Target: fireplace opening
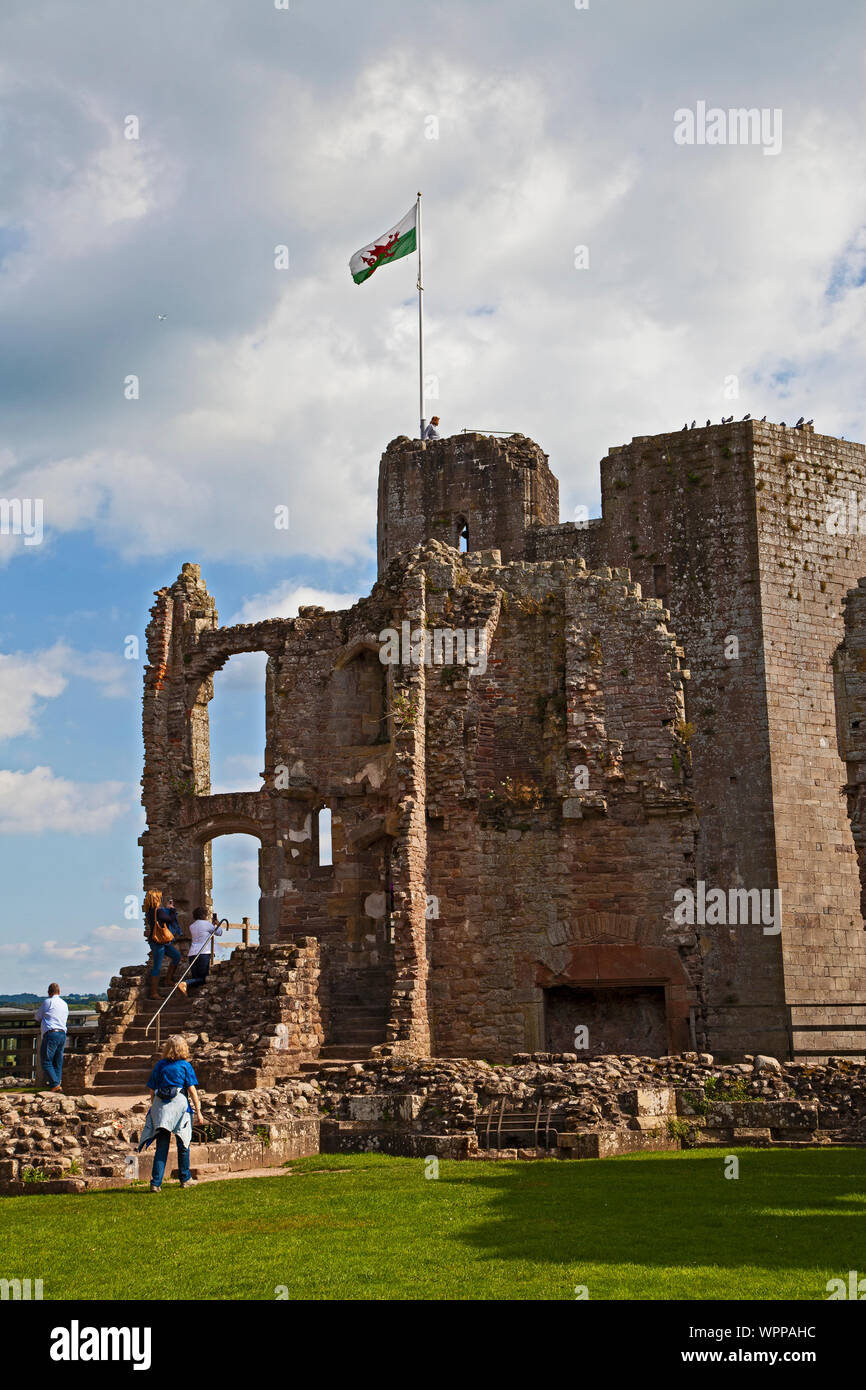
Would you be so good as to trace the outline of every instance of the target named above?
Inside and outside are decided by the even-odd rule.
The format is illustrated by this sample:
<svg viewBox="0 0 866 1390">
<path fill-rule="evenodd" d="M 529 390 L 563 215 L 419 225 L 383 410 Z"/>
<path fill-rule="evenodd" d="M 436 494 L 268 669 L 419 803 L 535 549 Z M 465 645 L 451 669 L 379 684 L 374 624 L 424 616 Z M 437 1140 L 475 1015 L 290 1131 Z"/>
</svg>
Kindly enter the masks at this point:
<svg viewBox="0 0 866 1390">
<path fill-rule="evenodd" d="M 553 1052 L 577 1052 L 579 1057 L 626 1053 L 648 1056 L 660 1056 L 668 1054 L 668 1036 L 664 990 L 662 986 L 643 985 L 617 986 L 591 987 L 558 986 L 544 990 L 545 1048 Z"/>
</svg>

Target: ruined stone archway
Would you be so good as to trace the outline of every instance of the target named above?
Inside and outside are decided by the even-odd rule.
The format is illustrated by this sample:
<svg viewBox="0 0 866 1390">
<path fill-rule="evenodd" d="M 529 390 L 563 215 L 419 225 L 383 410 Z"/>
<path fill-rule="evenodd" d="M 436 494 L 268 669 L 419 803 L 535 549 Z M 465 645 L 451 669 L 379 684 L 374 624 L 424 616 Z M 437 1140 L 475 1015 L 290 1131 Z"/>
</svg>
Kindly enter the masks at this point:
<svg viewBox="0 0 866 1390">
<path fill-rule="evenodd" d="M 261 927 L 263 903 L 269 893 L 270 886 L 264 876 L 263 856 L 264 840 L 262 828 L 253 821 L 242 817 L 216 817 L 204 822 L 189 838 L 189 866 L 190 872 L 185 895 L 190 904 L 189 911 L 198 903 L 210 911 L 215 906 L 225 915 L 219 903 L 213 903 L 213 859 L 212 848 L 214 841 L 231 836 L 244 836 L 258 843 L 258 891 L 254 902 L 250 903 L 249 916 Z"/>
</svg>

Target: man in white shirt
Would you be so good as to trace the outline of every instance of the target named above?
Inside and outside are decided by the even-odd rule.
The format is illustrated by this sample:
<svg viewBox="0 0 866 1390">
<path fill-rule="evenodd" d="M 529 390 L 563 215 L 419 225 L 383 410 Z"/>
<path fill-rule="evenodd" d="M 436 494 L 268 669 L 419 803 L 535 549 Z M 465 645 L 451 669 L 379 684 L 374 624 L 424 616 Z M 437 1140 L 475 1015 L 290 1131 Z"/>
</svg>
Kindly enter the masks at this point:
<svg viewBox="0 0 866 1390">
<path fill-rule="evenodd" d="M 67 1034 L 68 1006 L 61 997 L 59 984 L 51 983 L 48 988 L 48 995 L 34 1015 L 41 1025 L 41 1039 L 40 1058 L 43 1071 L 50 1084 L 51 1091 L 61 1091 L 63 1059 Z"/>
<path fill-rule="evenodd" d="M 205 908 L 197 907 L 194 913 L 194 918 L 189 928 L 191 942 L 189 957 L 193 964 L 188 980 L 190 990 L 200 987 L 205 981 L 208 975 L 212 958 L 212 937 L 223 934 L 223 928 L 217 925 L 216 913 L 212 914 L 212 920 L 207 920 Z"/>
</svg>

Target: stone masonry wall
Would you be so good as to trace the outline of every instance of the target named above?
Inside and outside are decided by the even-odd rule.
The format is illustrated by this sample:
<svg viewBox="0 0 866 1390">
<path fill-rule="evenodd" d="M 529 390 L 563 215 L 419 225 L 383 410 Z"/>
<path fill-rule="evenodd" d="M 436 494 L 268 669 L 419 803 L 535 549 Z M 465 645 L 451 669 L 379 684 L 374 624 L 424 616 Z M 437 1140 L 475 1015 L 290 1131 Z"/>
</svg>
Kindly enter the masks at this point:
<svg viewBox="0 0 866 1390">
<path fill-rule="evenodd" d="M 834 680 L 835 684 L 838 752 L 847 767 L 847 780 L 845 790 L 860 878 L 861 914 L 866 921 L 866 576 L 847 595 L 844 601 L 845 636 L 834 656 Z"/>
<path fill-rule="evenodd" d="M 558 483 L 538 445 L 520 434 L 503 439 L 477 434 L 464 434 L 426 443 L 401 437 L 391 442 L 383 456 L 379 473 L 378 548 L 380 576 L 394 557 L 431 538 L 459 549 L 460 523 L 468 524 L 468 550 L 499 549 L 506 560 L 523 557 L 529 526 L 559 523 Z"/>
<path fill-rule="evenodd" d="M 557 526 L 557 484 L 539 447 L 522 436 L 391 442 L 381 462 L 378 579 L 370 595 L 342 613 L 304 607 L 296 618 L 222 628 L 197 566 L 186 565 L 174 585 L 158 593 L 149 632 L 144 704 L 145 885 L 169 888 L 186 911 L 210 895 L 210 843 L 217 834 L 248 833 L 259 839 L 260 935 L 265 947 L 309 935 L 321 945 L 317 993 L 322 1045 L 334 1049 L 358 1039 L 405 1058 L 430 1052 L 501 1057 L 550 1045 L 587 1017 L 606 1048 L 710 1046 L 719 1057 L 755 1050 L 825 1054 L 862 1049 L 864 944 L 854 843 L 841 791 L 845 771 L 833 743 L 832 653 L 842 636 L 841 599 L 866 568 L 863 537 L 830 533 L 825 522 L 834 497 L 860 484 L 866 459 L 861 447 L 750 421 L 633 440 L 602 463 L 603 518 L 584 526 Z M 237 652 L 267 652 L 265 786 L 221 795 L 210 792 L 207 712 L 215 673 Z M 782 891 L 781 936 L 756 923 L 676 924 L 675 893 L 711 888 Z M 383 630 L 483 632 L 488 645 L 486 670 L 379 659 Z M 320 863 L 317 820 L 323 806 L 331 810 L 334 863 Z M 463 520 L 469 526 L 469 553 L 456 549 Z"/>
<path fill-rule="evenodd" d="M 697 843 L 696 877 L 709 888 L 776 889 L 777 879 L 772 777 L 766 707 L 751 428 L 747 423 L 632 440 L 632 444 L 611 450 L 602 467 L 604 529 L 610 562 L 628 566 L 644 592 L 658 595 L 669 611 L 671 627 L 683 647 L 690 678 L 686 694 L 687 721 L 691 728 L 692 782 L 700 828 Z M 735 1055 L 746 1047 L 784 1055 L 788 1050 L 782 953 L 778 936 L 764 934 L 762 925 L 703 925 L 700 932 L 705 969 L 709 1028 L 714 1052 Z M 671 881 L 670 894 L 683 885 Z"/>
<path fill-rule="evenodd" d="M 792 1029 L 786 1043 L 800 1053 L 863 1050 L 864 1038 L 839 1026 L 863 1020 L 864 952 L 854 870 L 854 846 L 841 794 L 841 769 L 832 734 L 835 717 L 830 658 L 842 632 L 841 596 L 866 568 L 866 546 L 857 519 L 866 455 L 862 446 L 761 422 L 745 422 L 641 439 L 612 450 L 602 464 L 603 522 L 587 532 L 564 526 L 559 542 L 540 529 L 536 534 L 539 555 L 567 541 L 629 568 L 644 590 L 663 597 L 692 675 L 687 702 L 699 818 L 697 875 L 710 888 L 780 889 L 783 919 L 780 937 L 749 926 L 706 927 L 702 934 L 710 1004 L 709 1023 L 716 1051 L 751 1045 L 784 1052 L 790 1006 Z"/>
<path fill-rule="evenodd" d="M 519 1054 L 510 1066 L 492 1066 L 484 1060 L 372 1061 L 328 1068 L 304 1077 L 287 1076 L 259 1089 L 200 1093 L 205 1127 L 195 1132 L 194 1159 L 243 1169 L 317 1150 L 316 1135 L 321 1123 L 322 1147 L 357 1153 L 374 1148 L 423 1156 L 433 1152 L 455 1157 L 484 1156 L 486 1117 L 492 1107 L 494 1135 L 500 1105 L 529 1119 L 525 1146 L 530 1147 L 532 1119 L 539 1114 L 561 1134 L 613 1130 L 621 1133 L 652 1130 L 675 1137 L 671 1147 L 713 1136 L 713 1126 L 780 1127 L 799 1142 L 866 1142 L 866 1066 L 832 1058 L 828 1065 L 783 1064 L 762 1056 L 734 1066 L 719 1066 L 707 1053 L 657 1058 L 622 1055 L 577 1062 L 575 1055 Z M 134 1175 L 138 1140 L 149 1105 L 145 1099 L 124 1110 L 101 1108 L 95 1098 L 27 1094 L 0 1094 L 0 1194 L 50 1190 L 59 1178 L 69 1190 L 83 1189 L 87 1181 L 117 1183 Z M 138 1161 L 141 1179 L 148 1177 L 152 1146 Z M 200 1070 L 201 1058 L 197 1049 L 192 1062 Z"/>
<path fill-rule="evenodd" d="M 866 1066 L 837 1057 L 828 1064 L 784 1063 L 760 1055 L 735 1065 L 719 1065 L 711 1055 L 694 1053 L 657 1058 L 619 1055 L 578 1062 L 573 1054 L 518 1054 L 510 1066 L 494 1066 L 482 1060 L 440 1059 L 409 1064 L 370 1062 L 319 1073 L 320 1114 L 343 1120 L 384 1113 L 394 1120 L 411 1118 L 411 1127 L 422 1134 L 465 1135 L 484 1125 L 481 1116 L 504 1100 L 508 1108 L 534 1116 L 540 1105 L 559 1132 L 597 1127 L 635 1128 L 636 1119 L 635 1091 L 643 1092 L 645 1111 L 657 1110 L 659 1127 L 666 1127 L 665 1105 L 652 1106 L 652 1099 L 672 1091 L 677 1099 L 676 1113 L 697 1117 L 698 1128 L 711 1107 L 728 1103 L 750 1106 L 756 1125 L 778 1105 L 793 1101 L 814 1108 L 814 1119 L 826 1143 L 832 1135 L 862 1142 L 866 1137 Z"/>
<path fill-rule="evenodd" d="M 184 1027 L 195 1055 L 195 1066 L 201 1083 L 212 1091 L 232 1086 L 267 1086 L 276 1076 L 296 1073 L 300 1062 L 312 1060 L 318 1053 L 322 1040 L 319 994 L 319 945 L 314 937 L 301 937 L 292 943 L 236 949 L 228 959 L 213 966 L 205 986 L 198 990 Z"/>
<path fill-rule="evenodd" d="M 846 1023 L 866 1025 L 866 942 L 860 910 L 860 885 L 855 847 L 844 794 L 845 772 L 837 743 L 832 657 L 844 634 L 843 599 L 866 571 L 866 533 L 839 516 L 839 501 L 866 500 L 866 447 L 801 430 L 755 425 L 754 439 L 761 601 L 778 873 L 783 905 L 782 947 L 786 993 L 792 1012 L 795 1050 L 804 1054 L 865 1050 L 866 1032 L 847 1031 Z"/>
<path fill-rule="evenodd" d="M 427 743 L 428 891 L 436 897 L 437 916 L 428 923 L 434 1051 L 438 1055 L 481 1055 L 498 1060 L 515 1048 L 545 1046 L 547 990 L 613 988 L 651 979 L 665 992 L 669 1032 L 660 1049 L 688 1046 L 690 1009 L 702 1027 L 702 968 L 695 932 L 674 927 L 669 896 L 670 878 L 688 881 L 693 872 L 695 824 L 685 780 L 687 753 L 680 739 L 683 711 L 679 650 L 664 625 L 660 604 L 641 600 L 622 574 L 588 574 L 582 561 L 497 564 L 470 555 L 464 569 L 453 553 L 429 548 L 427 625 L 488 626 L 490 644 L 486 673 L 470 675 L 460 667 L 427 673 Z M 634 1045 L 633 1021 L 623 1019 L 622 1043 Z"/>
<path fill-rule="evenodd" d="M 701 967 L 695 934 L 673 929 L 662 884 L 692 874 L 694 827 L 686 779 L 680 656 L 657 601 L 643 601 L 622 575 L 588 576 L 582 560 L 503 564 L 499 552 L 459 553 L 434 540 L 393 561 L 368 598 L 342 614 L 304 608 L 298 618 L 229 629 L 212 627 L 213 602 L 189 570 L 160 598 L 149 640 L 153 659 L 147 676 L 146 881 L 168 887 L 184 902 L 209 898 L 207 845 L 215 834 L 246 830 L 260 839 L 261 939 L 266 947 L 305 932 L 322 943 L 318 1003 L 325 1044 L 352 1041 L 341 1028 L 347 999 L 382 1000 L 384 1023 L 378 1042 L 395 1054 L 422 1055 L 432 1048 L 501 1057 L 544 1040 L 544 990 L 557 987 L 633 986 L 650 978 L 663 994 L 670 1026 L 662 1046 L 687 1046 L 690 1013 L 702 1028 Z M 203 754 L 213 673 L 236 650 L 268 651 L 266 782 L 263 790 L 212 795 Z M 467 666 L 379 661 L 380 632 L 410 630 L 485 634 L 488 669 L 470 677 Z M 316 817 L 323 804 L 332 810 L 334 865 L 318 864 Z M 163 613 L 171 611 L 175 641 L 165 672 L 154 674 Z M 176 738 L 168 738 L 168 712 L 184 707 L 190 716 Z M 262 1059 L 249 1056 L 231 1068 L 253 1074 Z M 169 793 L 155 783 L 151 763 L 170 779 Z M 440 897 L 439 919 L 426 916 L 429 896 Z M 623 1045 L 639 1039 L 625 1027 Z"/>
</svg>

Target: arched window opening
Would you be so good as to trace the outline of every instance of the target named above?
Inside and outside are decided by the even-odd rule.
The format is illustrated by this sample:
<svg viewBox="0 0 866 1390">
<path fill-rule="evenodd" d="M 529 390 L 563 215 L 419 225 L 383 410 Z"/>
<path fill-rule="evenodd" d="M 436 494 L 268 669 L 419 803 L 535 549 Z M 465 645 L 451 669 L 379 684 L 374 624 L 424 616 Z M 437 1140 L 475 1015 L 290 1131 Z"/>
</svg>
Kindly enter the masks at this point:
<svg viewBox="0 0 866 1390">
<path fill-rule="evenodd" d="M 330 807 L 323 807 L 318 811 L 317 824 L 317 837 L 318 863 L 319 867 L 333 866 L 332 827 L 332 815 Z"/>
<path fill-rule="evenodd" d="M 457 523 L 457 530 L 458 550 L 462 553 L 468 552 L 469 546 L 469 532 L 468 521 L 463 517 L 459 517 Z"/>
<path fill-rule="evenodd" d="M 212 887 L 211 891 L 212 907 L 220 919 L 226 918 L 234 926 L 243 927 L 245 917 L 251 927 L 258 927 L 260 895 L 259 864 L 260 841 L 250 834 L 234 833 L 216 837 L 209 843 Z M 232 930 L 215 939 L 214 960 L 226 959 L 232 948 L 243 943 L 243 932 Z M 250 944 L 258 945 L 259 937 L 257 930 L 249 934 Z M 198 906 L 209 907 L 206 902 Z"/>
<path fill-rule="evenodd" d="M 266 678 L 267 654 L 263 652 L 237 653 L 213 677 L 213 696 L 208 707 L 210 762 L 210 790 L 214 793 L 260 790 L 266 738 Z"/>
</svg>

